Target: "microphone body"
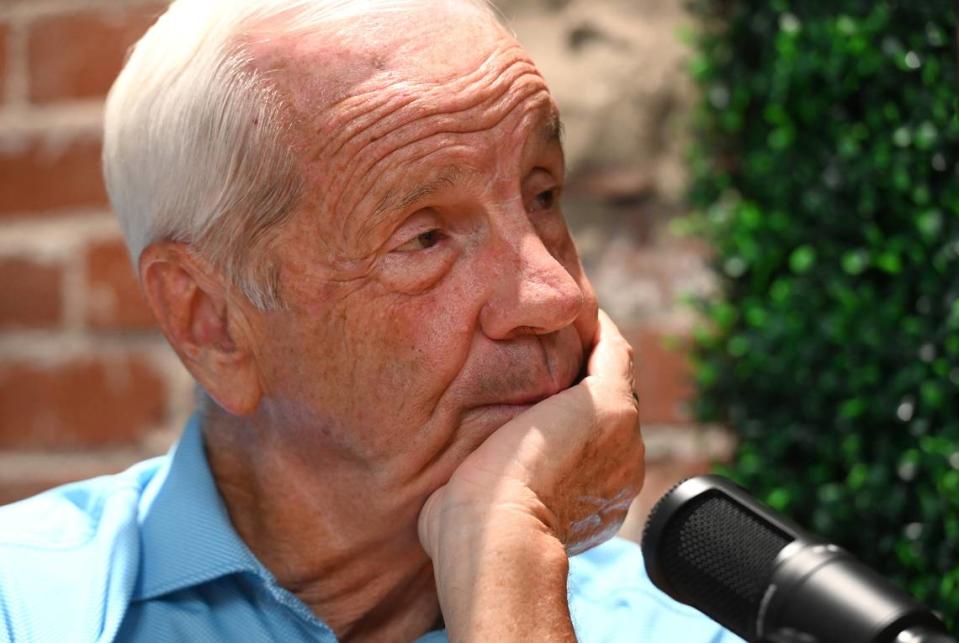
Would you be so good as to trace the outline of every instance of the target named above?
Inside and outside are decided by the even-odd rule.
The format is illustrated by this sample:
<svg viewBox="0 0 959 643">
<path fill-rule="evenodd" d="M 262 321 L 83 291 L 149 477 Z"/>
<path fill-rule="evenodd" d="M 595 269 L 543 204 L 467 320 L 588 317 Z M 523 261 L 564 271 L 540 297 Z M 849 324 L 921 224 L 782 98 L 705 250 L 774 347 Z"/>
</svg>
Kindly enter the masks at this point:
<svg viewBox="0 0 959 643">
<path fill-rule="evenodd" d="M 940 620 L 929 610 L 841 548 L 822 541 L 763 504 L 726 478 L 710 475 L 691 478 L 673 488 L 653 508 L 644 531 L 642 547 L 648 573 L 655 585 L 678 601 L 695 607 L 744 639 L 772 643 L 953 643 Z"/>
</svg>

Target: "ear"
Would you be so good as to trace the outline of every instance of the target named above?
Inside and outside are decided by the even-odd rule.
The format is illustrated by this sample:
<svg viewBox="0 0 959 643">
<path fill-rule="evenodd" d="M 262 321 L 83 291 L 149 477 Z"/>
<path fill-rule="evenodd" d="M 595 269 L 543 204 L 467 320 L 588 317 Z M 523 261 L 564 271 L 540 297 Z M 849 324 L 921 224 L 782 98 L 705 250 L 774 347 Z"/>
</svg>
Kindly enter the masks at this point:
<svg viewBox="0 0 959 643">
<path fill-rule="evenodd" d="M 142 252 L 139 262 L 139 273 L 146 298 L 165 336 L 193 377 L 224 410 L 236 416 L 250 415 L 257 407 L 262 395 L 254 354 L 250 349 L 252 338 L 244 319 L 242 305 L 222 276 L 184 244 L 169 242 L 159 242 L 149 246 Z"/>
</svg>

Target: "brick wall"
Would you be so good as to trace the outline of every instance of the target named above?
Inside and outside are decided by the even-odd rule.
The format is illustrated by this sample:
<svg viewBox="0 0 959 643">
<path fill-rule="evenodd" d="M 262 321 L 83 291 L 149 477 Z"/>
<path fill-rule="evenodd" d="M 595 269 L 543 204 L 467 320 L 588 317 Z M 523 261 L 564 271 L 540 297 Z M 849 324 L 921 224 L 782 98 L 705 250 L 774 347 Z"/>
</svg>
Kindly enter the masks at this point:
<svg viewBox="0 0 959 643">
<path fill-rule="evenodd" d="M 156 329 L 140 295 L 105 196 L 99 162 L 103 97 L 122 64 L 124 53 L 162 8 L 156 0 L 1 0 L 0 5 L 0 504 L 58 483 L 117 470 L 168 447 L 191 409 L 192 383 Z M 702 246 L 669 235 L 668 222 L 682 212 L 682 117 L 690 96 L 682 71 L 684 53 L 672 36 L 682 19 L 679 0 L 566 0 L 505 0 L 501 4 L 553 86 L 565 115 L 570 170 L 569 215 L 589 272 L 605 305 L 631 338 L 642 356 L 638 378 L 649 458 L 648 485 L 627 530 L 635 536 L 649 502 L 682 475 L 705 470 L 710 459 L 730 453 L 729 437 L 715 429 L 693 426 L 683 406 L 691 393 L 683 350 L 666 349 L 663 338 L 686 336 L 692 319 L 678 301 L 684 294 L 709 290 Z"/>
<path fill-rule="evenodd" d="M 156 1 L 5 0 L 0 6 L 0 502 L 10 501 L 58 483 L 122 469 L 137 460 L 164 451 L 187 413 L 192 395 L 191 382 L 156 330 L 140 295 L 105 194 L 99 162 L 103 97 L 121 67 L 126 50 L 162 8 Z"/>
</svg>

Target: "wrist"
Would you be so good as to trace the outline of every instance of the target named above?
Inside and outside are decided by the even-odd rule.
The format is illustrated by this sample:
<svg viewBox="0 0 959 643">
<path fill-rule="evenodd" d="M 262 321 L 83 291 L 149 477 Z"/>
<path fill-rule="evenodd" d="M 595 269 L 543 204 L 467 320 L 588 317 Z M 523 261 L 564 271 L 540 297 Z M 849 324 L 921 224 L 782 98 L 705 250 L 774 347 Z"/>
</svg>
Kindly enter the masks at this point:
<svg viewBox="0 0 959 643">
<path fill-rule="evenodd" d="M 496 541 L 506 542 L 513 538 L 543 537 L 543 542 L 555 541 L 562 548 L 557 517 L 528 489 L 518 488 L 507 494 L 502 492 L 495 494 L 485 490 L 478 493 L 447 485 L 430 496 L 419 516 L 419 536 L 425 550 L 433 561 L 442 556 L 440 550 L 444 543 L 473 550 L 495 537 Z"/>
<path fill-rule="evenodd" d="M 526 640 L 575 641 L 567 601 L 568 558 L 564 545 L 537 521 L 525 517 L 504 522 L 490 521 L 468 528 L 451 528 L 438 539 L 433 564 L 438 596 L 450 639 L 456 641 L 517 641 Z"/>
<path fill-rule="evenodd" d="M 430 497 L 420 515 L 420 537 L 425 550 L 432 560 L 440 604 L 451 640 L 521 640 L 533 637 L 540 640 L 575 641 L 567 603 L 567 579 L 569 564 L 566 548 L 553 529 L 554 517 L 530 494 L 512 493 L 508 502 L 503 493 L 470 494 L 445 487 Z"/>
<path fill-rule="evenodd" d="M 564 575 L 568 565 L 568 556 L 564 545 L 544 522 L 525 511 L 500 508 L 494 511 L 483 512 L 463 511 L 448 511 L 439 523 L 430 553 L 436 571 L 446 571 L 447 566 L 456 566 L 467 557 L 476 560 L 486 560 L 494 558 L 503 564 L 511 558 L 530 556 L 537 564 L 562 568 Z"/>
</svg>

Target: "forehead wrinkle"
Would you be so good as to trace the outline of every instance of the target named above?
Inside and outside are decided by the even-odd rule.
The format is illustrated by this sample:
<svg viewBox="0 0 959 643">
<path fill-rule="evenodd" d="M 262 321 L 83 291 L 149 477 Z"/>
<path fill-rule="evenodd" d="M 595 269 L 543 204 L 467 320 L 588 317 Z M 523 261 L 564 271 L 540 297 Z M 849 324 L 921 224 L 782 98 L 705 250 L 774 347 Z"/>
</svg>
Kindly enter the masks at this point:
<svg viewBox="0 0 959 643">
<path fill-rule="evenodd" d="M 481 104 L 463 113 L 439 114 L 430 117 L 427 128 L 414 122 L 360 150 L 350 161 L 331 174 L 337 178 L 326 197 L 334 198 L 335 185 L 343 186 L 335 201 L 343 201 L 350 190 L 369 191 L 354 185 L 359 177 L 373 178 L 382 174 L 387 168 L 376 169 L 394 155 L 404 153 L 422 157 L 450 144 L 455 144 L 454 137 L 487 132 L 511 113 L 522 103 L 538 98 L 544 101 L 549 100 L 549 94 L 542 77 L 536 74 L 537 82 L 518 89 L 514 86 L 507 91 L 505 97 L 500 97 L 498 107 L 482 117 L 471 117 L 469 112 L 486 107 Z M 452 140 L 430 146 L 425 152 L 418 152 L 437 137 L 446 137 Z M 407 159 L 397 159 L 396 163 L 411 162 Z M 412 137 L 407 130 L 413 130 Z"/>
<path fill-rule="evenodd" d="M 431 137 L 446 135 L 449 140 L 431 145 L 427 153 L 443 146 L 457 145 L 456 135 L 480 132 L 490 129 L 505 118 L 521 103 L 538 93 L 549 100 L 549 93 L 543 78 L 521 47 L 513 41 L 499 44 L 470 72 L 441 81 L 404 80 L 383 88 L 384 79 L 398 78 L 395 72 L 385 72 L 353 86 L 364 90 L 338 102 L 340 110 L 323 109 L 321 116 L 313 115 L 312 138 L 320 143 L 304 160 L 310 175 L 325 178 L 314 184 L 314 198 L 322 211 L 343 222 L 338 232 L 330 231 L 344 249 L 352 243 L 349 228 L 358 229 L 348 221 L 359 216 L 368 217 L 372 210 L 360 207 L 377 183 L 370 180 L 386 170 L 376 166 L 395 154 L 407 157 L 423 155 L 423 148 Z"/>
<path fill-rule="evenodd" d="M 423 149 L 425 140 L 418 146 L 420 151 L 399 161 L 402 165 L 411 166 L 435 154 L 454 155 L 458 161 L 447 164 L 439 174 L 432 173 L 432 177 L 415 185 L 400 198 L 396 197 L 397 189 L 390 188 L 373 210 L 373 215 L 361 224 L 357 232 L 357 237 L 369 237 L 379 225 L 383 224 L 383 214 L 401 213 L 418 201 L 444 187 L 456 187 L 460 185 L 463 174 L 475 175 L 483 172 L 469 160 L 470 154 L 478 149 L 476 145 L 451 140 L 443 144 Z M 533 141 L 539 139 L 534 135 L 549 133 L 551 138 L 545 144 L 553 144 L 558 130 L 558 111 L 548 92 L 533 92 L 522 106 L 522 113 L 512 132 L 528 132 L 522 139 Z M 388 167 L 375 168 L 367 175 L 375 185 Z M 516 164 L 522 164 L 521 155 L 517 153 Z M 515 149 L 519 150 L 523 145 L 519 142 Z M 437 135 L 446 135 L 450 132 L 442 132 Z M 458 147 L 463 152 L 454 152 Z M 541 114 L 547 111 L 545 119 Z"/>
<path fill-rule="evenodd" d="M 316 134 L 323 143 L 317 148 L 310 159 L 311 162 L 321 161 L 325 158 L 334 158 L 341 154 L 345 148 L 372 125 L 389 115 L 403 110 L 419 100 L 414 91 L 402 96 L 381 91 L 371 91 L 364 94 L 350 96 L 347 100 L 354 100 L 356 104 L 344 106 L 342 116 L 334 120 L 322 123 Z M 330 131 L 335 133 L 331 136 L 327 135 Z M 370 140 L 377 140 L 375 136 Z"/>
<path fill-rule="evenodd" d="M 323 125 L 321 132 L 333 135 L 325 137 L 329 142 L 316 156 L 326 153 L 330 157 L 335 157 L 364 133 L 369 135 L 359 142 L 361 146 L 376 141 L 388 132 L 396 130 L 410 123 L 443 111 L 460 112 L 494 100 L 504 94 L 523 72 L 540 75 L 532 62 L 518 45 L 496 48 L 475 70 L 446 82 L 401 80 L 392 72 L 387 72 L 357 86 L 357 91 L 335 104 L 329 111 L 332 115 Z M 470 87 L 487 85 L 486 91 L 470 92 Z M 383 81 L 393 79 L 383 91 Z M 509 54 L 519 52 L 515 58 Z"/>
<path fill-rule="evenodd" d="M 492 110 L 485 102 L 467 109 L 449 113 L 437 113 L 404 125 L 398 129 L 375 139 L 353 155 L 350 161 L 340 167 L 340 171 L 336 173 L 341 184 L 350 186 L 355 176 L 368 174 L 379 164 L 403 150 L 416 147 L 435 137 L 464 135 L 488 132 L 524 102 L 532 100 L 539 96 L 548 101 L 549 95 L 541 76 L 534 74 L 537 82 L 524 84 L 517 88 L 515 83 L 502 95 L 490 99 Z M 482 111 L 478 116 L 471 115 L 478 110 Z"/>
</svg>

